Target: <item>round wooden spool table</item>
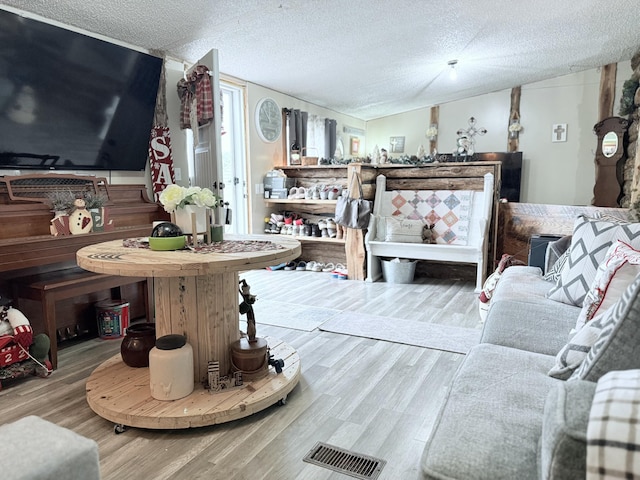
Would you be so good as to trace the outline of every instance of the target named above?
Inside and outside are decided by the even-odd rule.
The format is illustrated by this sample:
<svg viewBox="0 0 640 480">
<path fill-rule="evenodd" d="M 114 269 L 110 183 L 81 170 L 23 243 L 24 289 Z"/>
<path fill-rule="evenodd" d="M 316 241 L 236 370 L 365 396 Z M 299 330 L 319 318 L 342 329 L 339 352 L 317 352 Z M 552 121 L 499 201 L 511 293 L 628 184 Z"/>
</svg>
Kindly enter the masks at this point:
<svg viewBox="0 0 640 480">
<path fill-rule="evenodd" d="M 146 276 L 152 279 L 155 309 L 156 337 L 171 334 L 184 334 L 193 348 L 195 389 L 188 397 L 171 401 L 155 400 L 150 393 L 148 368 L 133 368 L 124 364 L 119 353 L 93 370 L 86 384 L 88 404 L 96 414 L 115 423 L 118 433 L 118 425 L 155 429 L 177 429 L 217 424 L 245 417 L 283 400 L 299 381 L 300 361 L 296 351 L 284 342 L 273 338 L 267 338 L 271 353 L 276 358 L 282 358 L 286 364 L 279 375 L 271 367 L 266 377 L 215 394 L 206 389 L 208 361 L 218 361 L 220 374 L 231 373 L 229 346 L 240 338 L 239 323 L 239 271 L 264 268 L 296 259 L 301 253 L 300 242 L 292 238 L 263 235 L 247 236 L 225 236 L 225 242 L 238 246 L 232 250 L 242 250 L 242 243 L 265 242 L 277 245 L 277 249 L 220 253 L 198 253 L 187 250 L 173 251 L 153 251 L 146 248 L 124 247 L 122 239 L 84 247 L 77 252 L 77 262 L 80 267 L 93 272 L 126 276 Z M 253 292 L 259 296 L 260 285 L 252 285 Z"/>
</svg>

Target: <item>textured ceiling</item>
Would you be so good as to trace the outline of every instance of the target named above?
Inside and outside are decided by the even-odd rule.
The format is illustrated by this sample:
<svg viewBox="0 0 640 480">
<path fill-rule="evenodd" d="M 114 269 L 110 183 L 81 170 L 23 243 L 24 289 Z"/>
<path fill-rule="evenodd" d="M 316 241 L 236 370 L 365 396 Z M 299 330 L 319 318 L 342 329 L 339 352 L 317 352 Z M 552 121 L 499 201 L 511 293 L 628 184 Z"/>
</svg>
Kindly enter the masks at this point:
<svg viewBox="0 0 640 480">
<path fill-rule="evenodd" d="M 629 59 L 640 47 L 640 4 L 635 0 L 447 0 L 276 0 L 47 0 L 5 0 L 3 4 L 147 49 L 159 50 L 176 59 L 193 62 L 212 48 L 218 49 L 222 72 L 361 119 L 367 120 L 513 87 Z M 457 59 L 458 79 L 454 82 L 449 79 L 447 61 Z M 627 77 L 632 72 L 618 72 Z"/>
</svg>

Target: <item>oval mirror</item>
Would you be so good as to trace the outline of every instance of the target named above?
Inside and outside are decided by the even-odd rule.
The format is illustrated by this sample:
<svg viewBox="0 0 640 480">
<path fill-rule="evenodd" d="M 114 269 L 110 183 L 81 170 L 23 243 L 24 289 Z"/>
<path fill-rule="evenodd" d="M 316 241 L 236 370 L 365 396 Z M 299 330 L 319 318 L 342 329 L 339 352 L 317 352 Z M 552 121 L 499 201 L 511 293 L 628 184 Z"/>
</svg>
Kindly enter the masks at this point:
<svg viewBox="0 0 640 480">
<path fill-rule="evenodd" d="M 609 158 L 613 156 L 616 152 L 618 148 L 618 135 L 614 132 L 609 132 L 604 135 L 602 142 L 602 152 L 605 157 Z"/>
</svg>

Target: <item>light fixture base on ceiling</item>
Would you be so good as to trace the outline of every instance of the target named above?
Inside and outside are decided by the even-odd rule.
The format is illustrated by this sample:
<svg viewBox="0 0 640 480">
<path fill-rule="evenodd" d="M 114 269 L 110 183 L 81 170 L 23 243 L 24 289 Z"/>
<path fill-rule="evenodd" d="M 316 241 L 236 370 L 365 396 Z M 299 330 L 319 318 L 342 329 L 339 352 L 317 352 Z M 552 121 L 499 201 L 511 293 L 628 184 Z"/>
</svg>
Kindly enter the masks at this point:
<svg viewBox="0 0 640 480">
<path fill-rule="evenodd" d="M 447 62 L 447 64 L 450 68 L 449 75 L 450 80 L 454 81 L 457 79 L 457 75 L 456 66 L 458 62 L 458 61 L 454 59 Z"/>
</svg>

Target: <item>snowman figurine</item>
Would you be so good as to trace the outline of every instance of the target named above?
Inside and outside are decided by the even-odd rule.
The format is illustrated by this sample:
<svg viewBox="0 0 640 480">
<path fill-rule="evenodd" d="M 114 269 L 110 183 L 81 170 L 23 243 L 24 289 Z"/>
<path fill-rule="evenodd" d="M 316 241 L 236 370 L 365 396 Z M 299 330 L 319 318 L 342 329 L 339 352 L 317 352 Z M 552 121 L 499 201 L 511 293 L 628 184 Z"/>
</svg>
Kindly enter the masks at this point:
<svg viewBox="0 0 640 480">
<path fill-rule="evenodd" d="M 73 234 L 82 234 L 91 232 L 93 224 L 91 213 L 87 210 L 85 202 L 83 199 L 79 198 L 74 201 L 74 207 L 69 216 L 69 231 Z"/>
</svg>

